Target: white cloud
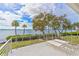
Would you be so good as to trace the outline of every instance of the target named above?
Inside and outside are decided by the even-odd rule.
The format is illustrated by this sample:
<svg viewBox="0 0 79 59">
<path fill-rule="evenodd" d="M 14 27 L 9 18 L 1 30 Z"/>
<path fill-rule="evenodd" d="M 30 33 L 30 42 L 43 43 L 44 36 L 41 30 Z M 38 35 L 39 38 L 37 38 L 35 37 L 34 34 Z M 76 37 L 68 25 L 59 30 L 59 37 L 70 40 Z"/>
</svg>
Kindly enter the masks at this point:
<svg viewBox="0 0 79 59">
<path fill-rule="evenodd" d="M 40 9 L 44 9 L 42 11 L 44 10 L 44 11 L 47 11 L 47 13 L 49 8 L 51 8 L 51 6 L 53 6 L 53 4 L 41 4 L 41 3 L 37 4 L 36 3 L 31 3 L 31 4 L 30 3 L 22 4 L 22 5 L 26 5 L 20 9 L 21 10 L 15 11 L 17 13 L 17 15 L 10 12 L 2 12 L 2 11 L 0 11 L 0 26 L 3 26 L 2 28 L 5 28 L 7 26 L 7 28 L 11 28 L 11 24 L 13 20 L 16 20 L 20 18 L 23 16 L 24 13 L 27 14 L 31 15 L 32 18 L 34 15 L 37 15 L 38 13 L 40 13 Z M 32 23 L 28 23 L 28 28 L 32 28 Z M 10 4 L 7 4 L 7 6 Z M 48 8 L 48 7 L 50 7 Z M 41 8 L 39 9 L 39 8 Z M 12 5 L 11 5 L 12 6 Z M 5 20 L 4 20 L 5 19 Z M 0 27 L 1 28 L 1 27 Z"/>
<path fill-rule="evenodd" d="M 11 25 L 12 21 L 22 17 L 23 16 L 12 14 L 14 13 L 7 12 L 3 13 L 5 12 L 0 11 L 0 29 L 6 29 L 4 28 L 9 29 L 13 29 L 13 27 Z M 24 22 L 27 24 L 27 28 L 30 29 L 32 29 L 32 23 L 30 23 L 26 22 L 28 23 Z M 18 27 L 18 29 L 22 29 L 21 25 L 22 25 L 20 22 L 20 27 Z M 5 20 L 2 20 L 3 19 Z"/>
<path fill-rule="evenodd" d="M 20 9 L 22 10 L 16 11 L 21 15 L 23 15 L 23 13 L 29 14 L 29 15 L 33 16 L 40 12 L 39 9 L 41 5 L 42 7 L 42 4 L 36 4 L 32 3 L 30 4 L 29 3 L 25 4 L 26 5 L 22 8 Z"/>
<path fill-rule="evenodd" d="M 32 4 L 28 3 L 29 4 L 23 4 L 26 5 L 22 8 L 20 8 L 22 9 L 17 12 L 21 15 L 24 13 L 31 15 L 32 18 L 33 16 L 38 14 L 39 13 L 44 11 L 49 12 L 50 8 L 51 9 L 53 10 L 54 6 L 53 5 L 55 4 L 51 3 L 53 4 L 46 3 L 48 4 L 44 3 L 46 4 L 38 3 L 39 4 L 35 3 L 30 3 Z M 42 11 L 41 12 L 41 10 L 42 10 Z"/>
<path fill-rule="evenodd" d="M 1 12 L 0 10 L 0 22 L 1 25 L 6 25 L 11 26 L 12 21 L 17 19 L 18 18 L 22 17 L 20 15 L 16 15 L 12 13 L 8 12 Z M 1 20 L 1 19 L 5 19 L 3 20 Z"/>
</svg>

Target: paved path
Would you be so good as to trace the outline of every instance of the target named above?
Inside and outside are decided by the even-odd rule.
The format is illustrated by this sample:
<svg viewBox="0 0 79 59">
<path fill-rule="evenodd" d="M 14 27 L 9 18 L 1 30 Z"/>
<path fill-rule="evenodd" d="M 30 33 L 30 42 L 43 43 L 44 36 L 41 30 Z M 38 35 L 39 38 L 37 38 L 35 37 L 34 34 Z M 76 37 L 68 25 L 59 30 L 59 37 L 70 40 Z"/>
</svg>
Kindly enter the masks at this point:
<svg viewBox="0 0 79 59">
<path fill-rule="evenodd" d="M 54 47 L 50 45 L 46 42 L 41 43 L 35 44 L 28 46 L 16 49 L 15 49 L 11 52 L 13 53 L 9 55 L 11 56 L 66 56 L 66 53 L 64 51 L 60 50 L 59 49 Z"/>
</svg>

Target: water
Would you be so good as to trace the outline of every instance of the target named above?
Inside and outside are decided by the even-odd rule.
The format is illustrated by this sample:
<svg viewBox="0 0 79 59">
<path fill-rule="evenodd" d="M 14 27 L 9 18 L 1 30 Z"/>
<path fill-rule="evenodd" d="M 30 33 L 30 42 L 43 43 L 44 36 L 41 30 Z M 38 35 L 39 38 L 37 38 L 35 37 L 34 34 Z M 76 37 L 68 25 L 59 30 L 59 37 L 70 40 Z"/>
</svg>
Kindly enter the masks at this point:
<svg viewBox="0 0 79 59">
<path fill-rule="evenodd" d="M 6 41 L 6 37 L 12 35 L 14 35 L 15 34 L 14 29 L 0 29 L 0 43 Z M 35 31 L 30 29 L 26 29 L 25 34 L 35 34 Z M 22 29 L 18 29 L 17 32 L 17 34 L 22 35 L 23 34 L 23 30 Z"/>
<path fill-rule="evenodd" d="M 7 41 L 6 40 L 6 37 L 13 35 L 15 35 L 15 30 L 13 29 L 0 29 L 0 43 L 3 42 Z M 31 29 L 26 29 L 25 32 L 25 34 L 34 34 L 32 35 L 37 34 L 41 34 L 43 33 L 39 31 L 35 31 Z M 23 33 L 23 29 L 17 29 L 17 33 L 18 35 L 22 35 Z M 46 32 L 47 32 L 47 31 L 46 30 Z"/>
<path fill-rule="evenodd" d="M 3 42 L 7 41 L 6 40 L 7 35 L 8 36 L 15 35 L 15 33 L 14 29 L 0 29 L 0 43 Z M 26 29 L 25 34 L 41 34 L 43 33 L 39 31 L 35 31 L 31 29 Z M 23 34 L 23 30 L 21 29 L 17 29 L 17 33 L 18 35 L 22 35 Z M 45 30 L 45 33 L 49 32 L 47 31 L 49 30 Z M 50 30 L 50 33 L 52 33 L 52 30 Z"/>
</svg>

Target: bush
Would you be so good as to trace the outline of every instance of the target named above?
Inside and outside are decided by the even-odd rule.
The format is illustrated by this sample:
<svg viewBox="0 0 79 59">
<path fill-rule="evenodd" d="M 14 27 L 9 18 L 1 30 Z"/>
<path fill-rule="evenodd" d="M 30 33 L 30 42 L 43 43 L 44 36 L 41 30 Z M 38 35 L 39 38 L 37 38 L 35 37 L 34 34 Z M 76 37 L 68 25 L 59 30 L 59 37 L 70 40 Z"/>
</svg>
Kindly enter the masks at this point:
<svg viewBox="0 0 79 59">
<path fill-rule="evenodd" d="M 16 38 L 19 42 L 20 41 L 25 38 L 29 39 L 32 35 L 30 34 L 26 34 L 28 35 L 18 35 L 14 36 L 16 35 L 13 36 L 9 36 L 6 38 L 7 40 L 12 39 L 12 41 L 15 41 Z"/>
<path fill-rule="evenodd" d="M 67 35 L 79 35 L 79 31 L 75 32 L 66 32 L 60 34 L 64 36 Z"/>
<path fill-rule="evenodd" d="M 28 40 L 32 39 L 30 40 L 40 39 L 38 38 L 43 39 L 44 35 L 45 36 L 49 37 L 53 35 L 51 34 L 44 34 L 46 35 L 39 34 L 37 35 L 27 34 L 25 35 L 18 35 L 14 36 L 16 35 L 12 36 L 9 36 L 6 38 L 7 40 L 12 39 L 12 42 L 15 42 L 17 38 L 17 41 L 22 41 L 23 38 L 23 41 Z"/>
<path fill-rule="evenodd" d="M 40 36 L 40 38 L 43 38 L 43 35 L 38 35 L 27 34 L 25 35 L 18 35 L 14 36 L 16 35 L 12 36 L 9 36 L 6 38 L 7 40 L 12 39 L 13 42 L 16 41 L 17 38 L 17 41 L 22 41 L 23 38 L 23 42 L 25 40 L 31 40 L 29 39 L 35 40 L 33 39 L 38 39 L 39 37 Z"/>
</svg>

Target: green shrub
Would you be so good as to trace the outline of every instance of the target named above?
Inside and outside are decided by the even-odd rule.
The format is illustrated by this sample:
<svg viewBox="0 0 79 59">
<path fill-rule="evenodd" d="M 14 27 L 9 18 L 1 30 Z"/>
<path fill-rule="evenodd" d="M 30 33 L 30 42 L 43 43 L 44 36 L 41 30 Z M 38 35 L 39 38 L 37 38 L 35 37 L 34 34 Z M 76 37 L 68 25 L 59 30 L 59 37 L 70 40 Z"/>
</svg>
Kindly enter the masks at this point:
<svg viewBox="0 0 79 59">
<path fill-rule="evenodd" d="M 79 31 L 75 32 L 66 32 L 60 34 L 62 35 L 79 35 Z"/>
<path fill-rule="evenodd" d="M 62 36 L 63 40 L 67 41 L 71 44 L 76 44 L 74 45 L 79 44 L 79 37 L 77 36 L 63 36 L 63 38 Z"/>
<path fill-rule="evenodd" d="M 20 39 L 25 38 L 33 36 L 30 34 L 26 34 L 28 35 L 15 35 L 17 36 L 13 35 L 15 36 L 9 36 L 5 38 L 8 40 L 10 39 L 15 40 L 17 37 L 17 39 L 22 38 Z"/>
<path fill-rule="evenodd" d="M 49 37 L 53 35 L 51 34 L 44 34 L 46 35 L 39 34 L 35 35 L 29 34 L 25 34 L 27 35 L 18 35 L 14 36 L 16 35 L 12 36 L 9 36 L 6 38 L 7 40 L 12 39 L 12 42 L 15 42 L 17 38 L 17 41 L 21 41 L 24 40 L 22 41 L 27 40 L 33 39 L 32 40 L 36 39 L 40 39 L 38 38 L 43 39 L 44 36 L 48 36 Z"/>
</svg>

